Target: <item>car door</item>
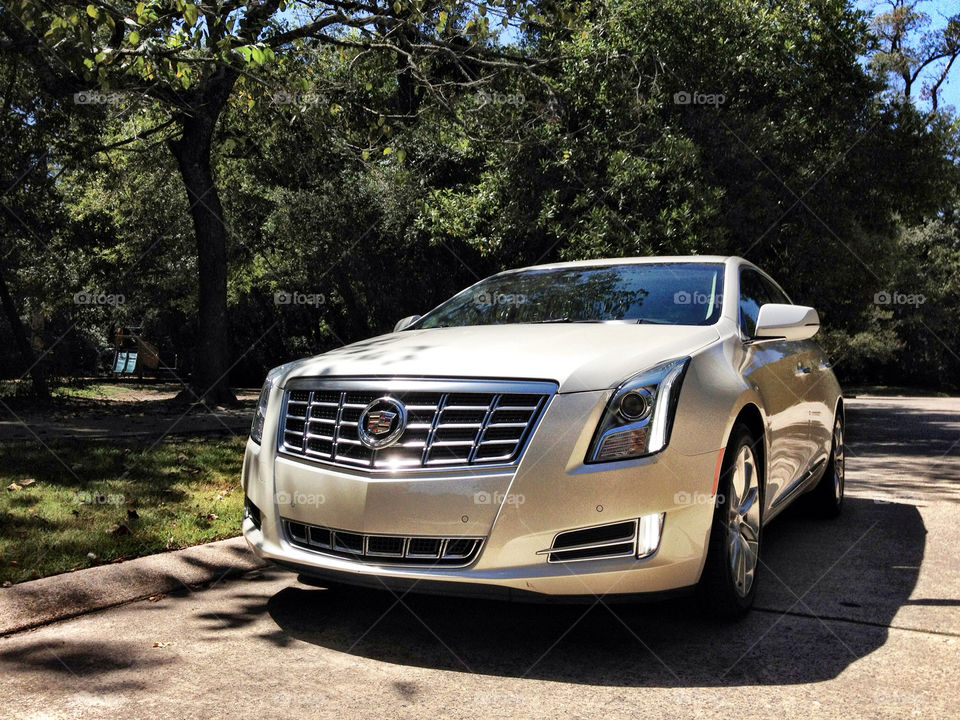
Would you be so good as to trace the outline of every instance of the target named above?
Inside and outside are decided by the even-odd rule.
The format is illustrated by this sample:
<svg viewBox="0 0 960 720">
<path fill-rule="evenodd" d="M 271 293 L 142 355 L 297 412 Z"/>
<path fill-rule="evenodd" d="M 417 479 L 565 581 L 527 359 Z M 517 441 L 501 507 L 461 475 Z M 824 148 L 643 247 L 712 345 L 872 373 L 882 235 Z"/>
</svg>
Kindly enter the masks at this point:
<svg viewBox="0 0 960 720">
<path fill-rule="evenodd" d="M 813 374 L 811 349 L 806 341 L 773 340 L 758 342 L 753 341 L 759 308 L 768 303 L 790 303 L 789 299 L 778 286 L 754 268 L 742 267 L 740 274 L 740 327 L 745 351 L 743 375 L 755 387 L 762 400 L 767 417 L 769 440 L 765 501 L 765 510 L 772 508 L 793 489 L 793 484 L 808 470 L 814 454 L 810 428 L 810 404 L 808 396 Z"/>
<path fill-rule="evenodd" d="M 810 431 L 813 455 L 812 462 L 818 464 L 826 461 L 832 447 L 834 415 L 837 396 L 836 380 L 832 373 L 832 365 L 827 355 L 816 341 L 808 341 L 811 346 L 810 352 L 812 377 L 807 397 L 811 404 L 810 417 Z"/>
</svg>

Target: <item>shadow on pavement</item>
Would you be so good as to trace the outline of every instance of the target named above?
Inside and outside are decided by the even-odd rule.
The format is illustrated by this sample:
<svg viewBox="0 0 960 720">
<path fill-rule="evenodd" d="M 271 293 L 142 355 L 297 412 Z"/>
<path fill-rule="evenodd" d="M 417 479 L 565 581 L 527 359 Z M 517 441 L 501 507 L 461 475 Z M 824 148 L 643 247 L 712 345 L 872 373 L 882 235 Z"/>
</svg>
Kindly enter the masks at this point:
<svg viewBox="0 0 960 720">
<path fill-rule="evenodd" d="M 682 599 L 658 604 L 573 606 L 539 605 L 407 595 L 400 602 L 389 592 L 288 587 L 269 599 L 268 610 L 279 629 L 269 640 L 282 645 L 293 638 L 344 653 L 409 666 L 610 686 L 652 686 L 782 684 L 818 682 L 835 677 L 852 663 L 884 645 L 888 627 L 915 587 L 924 550 L 926 532 L 916 507 L 848 498 L 843 517 L 833 522 L 816 521 L 790 510 L 766 529 L 764 567 L 756 610 L 739 623 L 719 624 L 699 617 L 692 601 Z"/>
</svg>

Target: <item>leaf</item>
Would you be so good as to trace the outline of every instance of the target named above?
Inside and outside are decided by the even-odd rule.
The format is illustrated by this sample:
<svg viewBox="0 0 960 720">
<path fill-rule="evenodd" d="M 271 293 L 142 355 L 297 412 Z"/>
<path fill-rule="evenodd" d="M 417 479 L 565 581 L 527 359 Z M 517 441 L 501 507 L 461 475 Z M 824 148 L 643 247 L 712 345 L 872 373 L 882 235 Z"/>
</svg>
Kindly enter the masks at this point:
<svg viewBox="0 0 960 720">
<path fill-rule="evenodd" d="M 99 12 L 97 8 L 91 4 L 87 4 L 86 11 L 87 15 L 95 20 L 99 17 Z"/>
<path fill-rule="evenodd" d="M 184 6 L 183 15 L 187 27 L 192 27 L 197 21 L 199 12 L 196 5 L 188 3 Z"/>
<path fill-rule="evenodd" d="M 259 65 L 262 65 L 264 61 L 264 54 L 262 49 L 257 47 L 252 47 L 251 52 L 251 57 L 254 62 Z"/>
<path fill-rule="evenodd" d="M 396 153 L 397 160 L 402 163 L 404 162 L 406 155 L 406 151 L 402 149 L 398 149 Z"/>
<path fill-rule="evenodd" d="M 132 45 L 138 45 L 140 38 L 139 34 L 136 30 L 129 32 L 128 38 L 128 42 Z"/>
<path fill-rule="evenodd" d="M 20 485 L 24 487 L 34 484 L 36 482 L 34 478 L 28 478 L 20 481 L 19 482 Z"/>
<path fill-rule="evenodd" d="M 18 491 L 22 489 L 22 488 L 23 487 L 15 482 L 7 486 L 5 490 L 12 491 Z"/>
<path fill-rule="evenodd" d="M 389 147 L 385 147 L 383 151 L 383 155 L 386 156 L 392 153 L 393 152 L 393 148 L 388 146 Z"/>
</svg>

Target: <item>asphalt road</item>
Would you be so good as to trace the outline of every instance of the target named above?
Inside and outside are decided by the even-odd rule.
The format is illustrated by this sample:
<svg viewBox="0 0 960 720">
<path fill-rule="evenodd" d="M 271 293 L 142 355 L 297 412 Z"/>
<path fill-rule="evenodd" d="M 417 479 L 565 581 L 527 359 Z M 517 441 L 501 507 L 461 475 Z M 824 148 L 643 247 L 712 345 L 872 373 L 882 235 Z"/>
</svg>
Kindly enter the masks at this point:
<svg viewBox="0 0 960 720">
<path fill-rule="evenodd" d="M 198 591 L 127 605 L 0 639 L 0 718 L 286 718 L 299 717 L 502 718 L 883 717 L 957 718 L 960 712 L 960 399 L 868 399 L 848 401 L 848 505 L 839 521 L 817 521 L 793 511 L 768 527 L 758 607 L 745 621 L 721 626 L 699 619 L 687 601 L 641 606 L 546 607 L 358 592 L 338 593 L 299 584 L 292 574 L 266 569 Z"/>
</svg>

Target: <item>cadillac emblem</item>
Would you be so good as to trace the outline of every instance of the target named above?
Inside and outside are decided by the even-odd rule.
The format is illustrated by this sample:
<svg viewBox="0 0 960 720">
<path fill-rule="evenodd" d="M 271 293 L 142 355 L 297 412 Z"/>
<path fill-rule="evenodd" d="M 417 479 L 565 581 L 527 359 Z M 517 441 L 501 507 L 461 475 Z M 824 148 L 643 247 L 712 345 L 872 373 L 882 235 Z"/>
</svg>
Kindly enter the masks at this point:
<svg viewBox="0 0 960 720">
<path fill-rule="evenodd" d="M 371 449 L 382 449 L 395 443 L 404 432 L 407 422 L 407 414 L 405 406 L 395 398 L 384 396 L 373 401 L 366 406 L 359 417 L 358 426 L 358 435 L 362 444 Z"/>
</svg>

